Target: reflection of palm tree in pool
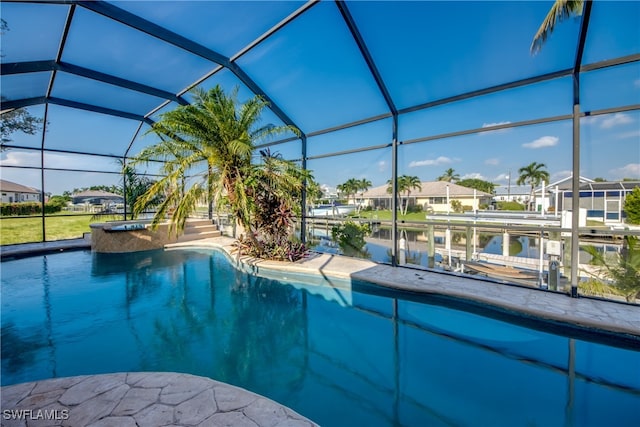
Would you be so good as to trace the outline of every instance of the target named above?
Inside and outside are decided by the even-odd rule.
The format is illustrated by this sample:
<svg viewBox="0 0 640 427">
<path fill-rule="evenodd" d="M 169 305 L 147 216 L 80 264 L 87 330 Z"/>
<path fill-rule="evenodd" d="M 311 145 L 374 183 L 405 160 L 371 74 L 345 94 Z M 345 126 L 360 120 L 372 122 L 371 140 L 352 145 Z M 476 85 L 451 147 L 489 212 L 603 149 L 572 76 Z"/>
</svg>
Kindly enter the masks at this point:
<svg viewBox="0 0 640 427">
<path fill-rule="evenodd" d="M 173 286 L 165 306 L 174 307 L 153 322 L 154 335 L 153 342 L 146 346 L 145 352 L 153 354 L 146 358 L 155 364 L 144 368 L 165 370 L 188 369 L 192 374 L 202 375 L 249 388 L 253 391 L 271 396 L 276 392 L 290 392 L 301 387 L 306 369 L 306 307 L 302 292 L 288 286 L 265 279 L 247 275 L 221 263 L 214 265 L 218 286 L 229 286 L 228 291 L 215 293 L 211 288 L 210 304 L 204 305 L 201 290 L 191 289 L 197 281 L 189 268 L 184 268 L 182 276 L 182 286 Z"/>
<path fill-rule="evenodd" d="M 41 349 L 47 347 L 47 344 L 44 336 L 30 337 L 18 328 L 14 322 L 5 322 L 1 328 L 1 340 L 2 344 L 0 348 L 2 363 L 2 372 L 15 373 L 23 371 L 26 366 L 33 366 L 36 356 Z"/>
<path fill-rule="evenodd" d="M 277 391 L 286 393 L 300 389 L 307 369 L 306 340 L 307 327 L 306 298 L 303 291 L 264 278 L 241 274 L 244 286 L 234 288 L 231 293 L 232 313 L 228 318 L 230 323 L 219 366 L 221 379 L 244 385 L 251 385 L 254 392 L 272 394 Z M 269 367 L 270 375 L 265 375 L 265 366 Z"/>
<path fill-rule="evenodd" d="M 3 373 L 18 373 L 24 371 L 25 367 L 36 365 L 35 360 L 41 350 L 47 348 L 49 349 L 48 360 L 50 362 L 52 378 L 57 376 L 56 361 L 56 343 L 53 337 L 48 264 L 47 256 L 43 256 L 42 260 L 43 294 L 44 313 L 45 317 L 44 334 L 38 331 L 37 335 L 30 330 L 25 330 L 23 324 L 17 325 L 14 320 L 3 321 L 0 331 L 0 349 Z"/>
</svg>

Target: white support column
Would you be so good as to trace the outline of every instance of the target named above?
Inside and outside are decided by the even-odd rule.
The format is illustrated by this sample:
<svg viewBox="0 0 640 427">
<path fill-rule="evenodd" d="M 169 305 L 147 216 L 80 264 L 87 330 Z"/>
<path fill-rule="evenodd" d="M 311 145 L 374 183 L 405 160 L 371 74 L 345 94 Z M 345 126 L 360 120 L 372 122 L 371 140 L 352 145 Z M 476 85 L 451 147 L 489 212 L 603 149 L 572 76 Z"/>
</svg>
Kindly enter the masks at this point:
<svg viewBox="0 0 640 427">
<path fill-rule="evenodd" d="M 509 256 L 510 238 L 510 236 L 508 232 L 506 231 L 504 232 L 503 233 L 503 256 Z"/>
</svg>

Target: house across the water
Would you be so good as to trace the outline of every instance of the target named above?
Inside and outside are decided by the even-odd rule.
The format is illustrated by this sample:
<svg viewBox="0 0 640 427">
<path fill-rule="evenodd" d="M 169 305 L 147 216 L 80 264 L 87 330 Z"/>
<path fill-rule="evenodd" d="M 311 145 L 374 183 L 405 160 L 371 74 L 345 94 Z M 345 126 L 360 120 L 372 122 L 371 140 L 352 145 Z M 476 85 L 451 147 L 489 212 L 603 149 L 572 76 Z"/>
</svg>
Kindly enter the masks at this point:
<svg viewBox="0 0 640 427">
<path fill-rule="evenodd" d="M 1 202 L 4 203 L 33 202 L 41 202 L 41 191 L 37 189 L 9 181 L 0 179 Z"/>
</svg>

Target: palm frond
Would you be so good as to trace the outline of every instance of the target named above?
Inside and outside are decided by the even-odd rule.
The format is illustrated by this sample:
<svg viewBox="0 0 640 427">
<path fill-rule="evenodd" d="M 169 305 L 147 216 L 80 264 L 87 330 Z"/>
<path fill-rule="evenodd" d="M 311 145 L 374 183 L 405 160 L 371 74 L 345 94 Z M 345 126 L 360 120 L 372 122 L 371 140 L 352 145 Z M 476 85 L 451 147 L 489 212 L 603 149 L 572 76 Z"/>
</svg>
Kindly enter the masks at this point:
<svg viewBox="0 0 640 427">
<path fill-rule="evenodd" d="M 535 54 L 541 50 L 542 46 L 553 31 L 556 24 L 572 16 L 579 16 L 582 14 L 583 4 L 583 0 L 556 0 L 540 26 L 534 37 L 530 49 L 530 53 Z"/>
</svg>

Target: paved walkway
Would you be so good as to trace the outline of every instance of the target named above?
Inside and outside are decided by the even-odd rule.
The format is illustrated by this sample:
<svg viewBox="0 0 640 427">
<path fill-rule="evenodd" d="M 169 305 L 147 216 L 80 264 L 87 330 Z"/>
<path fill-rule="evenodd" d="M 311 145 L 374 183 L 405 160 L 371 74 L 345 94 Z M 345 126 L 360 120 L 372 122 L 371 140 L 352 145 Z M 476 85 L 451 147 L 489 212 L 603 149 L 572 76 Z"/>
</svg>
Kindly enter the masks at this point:
<svg viewBox="0 0 640 427">
<path fill-rule="evenodd" d="M 91 249 L 91 242 L 90 237 L 85 238 L 71 239 L 46 242 L 29 243 L 0 246 L 0 256 L 4 259 L 15 257 L 33 255 L 44 253 L 57 252 L 66 250 L 87 249 Z"/>
<path fill-rule="evenodd" d="M 312 427 L 316 424 L 285 407 L 265 398 L 236 387 L 209 379 L 186 374 L 168 373 L 119 373 L 114 374 L 82 376 L 54 379 L 2 387 L 2 426 L 29 426 L 115 427 L 206 426 L 271 427 Z"/>
</svg>

